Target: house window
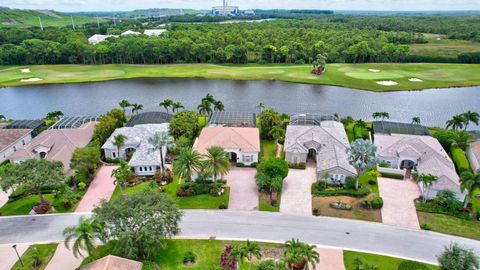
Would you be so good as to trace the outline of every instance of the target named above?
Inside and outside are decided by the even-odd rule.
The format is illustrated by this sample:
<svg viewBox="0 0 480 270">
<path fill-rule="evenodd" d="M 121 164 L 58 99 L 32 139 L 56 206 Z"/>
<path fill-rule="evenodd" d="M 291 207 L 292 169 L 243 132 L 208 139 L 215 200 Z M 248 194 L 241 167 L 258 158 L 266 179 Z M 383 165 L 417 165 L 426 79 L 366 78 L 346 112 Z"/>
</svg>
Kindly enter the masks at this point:
<svg viewBox="0 0 480 270">
<path fill-rule="evenodd" d="M 40 152 L 39 155 L 41 159 L 44 159 L 46 156 L 46 152 Z"/>
<path fill-rule="evenodd" d="M 143 167 L 140 166 L 139 169 L 140 173 L 141 172 L 143 171 Z"/>
<path fill-rule="evenodd" d="M 112 152 L 112 157 L 115 158 L 116 158 L 116 152 Z"/>
<path fill-rule="evenodd" d="M 293 159 L 293 163 L 298 163 L 298 158 L 296 155 Z"/>
<path fill-rule="evenodd" d="M 26 141 L 22 140 L 22 145 L 25 146 L 25 142 Z"/>
<path fill-rule="evenodd" d="M 17 151 L 16 146 L 13 146 L 13 151 L 16 152 Z"/>
<path fill-rule="evenodd" d="M 251 155 L 245 155 L 243 156 L 244 162 L 251 162 L 253 158 L 252 157 Z"/>
<path fill-rule="evenodd" d="M 150 165 L 149 167 L 149 171 L 152 171 L 152 167 Z"/>
</svg>

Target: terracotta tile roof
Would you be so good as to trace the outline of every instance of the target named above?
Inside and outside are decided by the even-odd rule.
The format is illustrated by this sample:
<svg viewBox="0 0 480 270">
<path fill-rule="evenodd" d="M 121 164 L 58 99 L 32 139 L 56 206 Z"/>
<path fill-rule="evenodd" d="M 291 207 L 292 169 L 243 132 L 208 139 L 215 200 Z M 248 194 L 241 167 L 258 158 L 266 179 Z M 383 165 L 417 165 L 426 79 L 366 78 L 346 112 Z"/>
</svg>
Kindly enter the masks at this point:
<svg viewBox="0 0 480 270">
<path fill-rule="evenodd" d="M 8 147 L 20 139 L 32 132 L 32 129 L 0 129 L 0 151 L 1 151 Z"/>
<path fill-rule="evenodd" d="M 80 268 L 82 270 L 142 270 L 143 263 L 136 261 L 132 260 L 111 255 L 107 255 L 107 256 L 87 264 Z"/>
<path fill-rule="evenodd" d="M 95 122 L 89 122 L 78 128 L 64 129 L 50 129 L 41 133 L 31 141 L 22 149 L 7 157 L 12 160 L 24 160 L 39 157 L 35 150 L 41 147 L 49 150 L 45 158 L 46 160 L 54 160 L 62 162 L 66 171 L 68 170 L 71 157 L 75 149 L 78 148 L 85 147 L 90 141 L 93 135 L 95 124 Z"/>
<path fill-rule="evenodd" d="M 260 152 L 260 137 L 258 128 L 238 127 L 207 127 L 202 129 L 202 132 L 195 142 L 193 148 L 202 154 L 206 153 L 208 148 L 212 146 L 219 146 L 225 149 L 238 149 L 242 152 L 249 153 Z"/>
</svg>

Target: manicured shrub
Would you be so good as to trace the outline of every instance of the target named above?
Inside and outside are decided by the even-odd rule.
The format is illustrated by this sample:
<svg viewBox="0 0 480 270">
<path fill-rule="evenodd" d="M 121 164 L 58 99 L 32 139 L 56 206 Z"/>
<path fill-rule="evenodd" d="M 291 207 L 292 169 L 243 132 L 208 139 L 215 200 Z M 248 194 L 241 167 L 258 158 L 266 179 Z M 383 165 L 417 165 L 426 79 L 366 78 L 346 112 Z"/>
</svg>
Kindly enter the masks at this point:
<svg viewBox="0 0 480 270">
<path fill-rule="evenodd" d="M 320 210 L 319 208 L 314 208 L 312 212 L 313 215 L 316 216 L 320 216 L 321 215 Z"/>
<path fill-rule="evenodd" d="M 368 182 L 369 185 L 373 185 L 377 184 L 377 181 L 374 179 L 369 179 Z"/>
<path fill-rule="evenodd" d="M 225 203 L 221 203 L 218 208 L 222 210 L 229 208 L 228 207 Z"/>
<path fill-rule="evenodd" d="M 397 269 L 400 270 L 428 270 L 428 267 L 418 262 L 405 260 L 406 261 L 401 262 L 398 267 Z"/>
<path fill-rule="evenodd" d="M 243 163 L 237 162 L 236 165 L 236 167 L 245 167 L 245 164 Z"/>
<path fill-rule="evenodd" d="M 119 164 L 121 160 L 122 159 L 116 158 L 111 158 L 107 157 L 106 159 L 105 157 L 105 161 L 108 163 L 113 164 Z"/>
<path fill-rule="evenodd" d="M 289 163 L 288 166 L 289 168 L 294 169 L 304 169 L 306 168 L 306 164 L 302 162 L 303 163 Z"/>
<path fill-rule="evenodd" d="M 383 199 L 380 197 L 376 197 L 371 200 L 363 200 L 361 203 L 362 207 L 368 209 L 381 209 L 383 206 Z"/>
<path fill-rule="evenodd" d="M 196 259 L 197 259 L 197 255 L 193 252 L 191 251 L 187 251 L 184 255 L 183 259 L 183 263 L 186 264 L 190 264 L 195 263 Z"/>
<path fill-rule="evenodd" d="M 395 179 L 403 180 L 404 178 L 404 176 L 402 174 L 390 173 L 381 172 L 382 177 L 390 178 Z"/>
<path fill-rule="evenodd" d="M 86 186 L 87 185 L 83 182 L 79 182 L 81 183 L 78 183 L 78 188 L 81 190 L 85 190 Z"/>
<path fill-rule="evenodd" d="M 356 186 L 356 179 L 353 177 L 348 176 L 347 178 L 346 176 L 345 183 L 345 188 L 347 189 L 354 190 Z"/>
<path fill-rule="evenodd" d="M 346 196 L 358 198 L 364 197 L 369 195 L 370 193 L 370 189 L 363 187 L 361 187 L 357 190 L 342 189 L 342 188 L 330 190 L 327 188 L 326 190 L 322 191 L 317 191 L 316 189 L 312 189 L 312 195 L 315 196 L 325 197 L 334 196 Z"/>
<path fill-rule="evenodd" d="M 353 129 L 354 134 L 354 138 L 357 139 L 364 139 L 363 136 L 363 128 L 357 125 L 355 125 Z"/>
<path fill-rule="evenodd" d="M 468 160 L 466 156 L 464 151 L 460 148 L 455 146 L 452 146 L 450 150 L 451 150 L 452 159 L 455 164 L 457 169 L 459 173 L 472 171 Z"/>
<path fill-rule="evenodd" d="M 420 226 L 422 230 L 427 230 L 427 231 L 431 230 L 431 226 L 429 224 L 425 223 L 422 223 L 424 224 L 420 224 L 422 225 Z"/>
</svg>

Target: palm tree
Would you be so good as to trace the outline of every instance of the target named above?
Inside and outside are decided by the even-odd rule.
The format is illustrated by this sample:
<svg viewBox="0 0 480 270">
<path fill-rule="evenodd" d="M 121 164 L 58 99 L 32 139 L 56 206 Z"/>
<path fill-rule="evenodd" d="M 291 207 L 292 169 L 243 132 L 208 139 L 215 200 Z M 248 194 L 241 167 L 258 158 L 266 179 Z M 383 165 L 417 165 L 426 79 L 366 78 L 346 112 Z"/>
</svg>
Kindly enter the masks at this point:
<svg viewBox="0 0 480 270">
<path fill-rule="evenodd" d="M 5 121 L 6 119 L 6 117 L 5 116 L 0 114 L 0 121 Z"/>
<path fill-rule="evenodd" d="M 420 125 L 421 123 L 421 118 L 419 117 L 413 117 L 411 123 L 414 124 Z"/>
<path fill-rule="evenodd" d="M 211 107 L 211 103 L 206 99 L 203 99 L 200 105 L 197 106 L 197 111 L 198 109 L 199 114 L 209 116 L 212 111 Z"/>
<path fill-rule="evenodd" d="M 476 112 L 473 112 L 469 110 L 469 111 L 466 112 L 462 114 L 462 115 L 464 119 L 464 130 L 467 130 L 468 125 L 472 122 L 476 124 L 478 127 L 480 120 L 480 114 Z"/>
<path fill-rule="evenodd" d="M 205 170 L 213 176 L 213 180 L 216 181 L 218 175 L 222 175 L 226 173 L 230 170 L 230 162 L 227 154 L 222 147 L 217 146 L 213 146 L 207 149 L 207 153 L 208 154 L 204 155 L 205 159 L 204 164 L 205 162 Z"/>
<path fill-rule="evenodd" d="M 213 96 L 212 94 L 208 93 L 207 94 L 202 100 L 206 100 L 210 103 L 214 103 L 216 100 Z"/>
<path fill-rule="evenodd" d="M 69 250 L 69 243 L 72 239 L 76 239 L 74 241 L 72 250 L 75 257 L 82 256 L 81 250 L 86 250 L 89 256 L 90 256 L 95 249 L 95 240 L 98 239 L 103 240 L 102 233 L 103 228 L 101 224 L 96 220 L 87 218 L 82 216 L 80 218 L 78 226 L 71 226 L 64 229 L 63 234 L 65 238 L 65 245 Z"/>
<path fill-rule="evenodd" d="M 366 122 L 361 119 L 360 119 L 356 121 L 355 125 L 361 128 L 366 128 L 367 126 Z"/>
<path fill-rule="evenodd" d="M 126 100 L 121 100 L 119 103 L 119 105 L 123 110 L 125 113 L 126 108 L 131 106 L 130 102 Z"/>
<path fill-rule="evenodd" d="M 305 269 L 309 269 L 310 264 L 314 270 L 316 265 L 316 264 L 320 262 L 320 257 L 319 253 L 314 249 L 317 248 L 313 245 L 309 245 L 298 240 L 292 239 L 285 243 L 286 248 L 284 252 L 284 256 L 287 263 L 290 269 L 298 270 Z"/>
<path fill-rule="evenodd" d="M 286 131 L 282 128 L 279 126 L 273 126 L 269 132 L 268 135 L 274 138 L 275 142 L 275 145 L 277 145 L 279 140 L 285 136 Z"/>
<path fill-rule="evenodd" d="M 259 104 L 255 107 L 259 108 L 260 112 L 261 114 L 265 108 L 265 104 L 263 102 L 259 102 Z"/>
<path fill-rule="evenodd" d="M 351 143 L 351 146 L 348 150 L 348 159 L 350 164 L 356 169 L 358 173 L 358 177 L 356 179 L 356 189 L 358 189 L 358 178 L 364 174 L 366 170 L 375 167 L 379 160 L 376 154 L 376 146 L 366 140 L 361 139 L 357 139 Z"/>
<path fill-rule="evenodd" d="M 390 117 L 389 113 L 387 112 L 381 112 L 381 115 L 382 119 L 389 119 Z"/>
<path fill-rule="evenodd" d="M 467 191 L 468 193 L 465 200 L 464 208 L 468 207 L 469 200 L 472 195 L 476 189 L 480 188 L 480 170 L 475 173 L 469 172 L 463 172 L 461 175 L 460 179 L 461 185 L 460 184 L 461 190 L 462 192 Z"/>
<path fill-rule="evenodd" d="M 254 257 L 258 259 L 261 259 L 262 256 L 260 248 L 257 242 L 249 242 L 251 241 L 247 240 L 245 246 L 244 244 L 243 248 L 246 254 L 247 259 L 249 262 L 249 269 L 251 269 L 252 262 L 253 258 Z"/>
<path fill-rule="evenodd" d="M 423 198 L 423 202 L 426 202 L 429 192 L 431 186 L 437 181 L 438 181 L 438 177 L 431 174 L 421 174 L 416 178 L 417 183 L 421 183 L 423 185 L 424 195 L 422 196 Z"/>
<path fill-rule="evenodd" d="M 465 120 L 463 115 L 456 115 L 451 118 L 453 119 L 448 120 L 446 123 L 446 127 L 447 129 L 451 127 L 454 130 L 462 129 L 465 123 Z"/>
<path fill-rule="evenodd" d="M 125 145 L 125 140 L 128 138 L 124 135 L 122 134 L 118 134 L 114 136 L 112 144 L 117 147 L 118 158 L 121 158 L 120 148 Z"/>
<path fill-rule="evenodd" d="M 247 257 L 247 253 L 246 249 L 241 246 L 234 246 L 234 247 L 230 253 L 229 255 L 230 259 L 236 259 L 237 264 L 236 268 L 239 269 L 242 261 Z"/>
<path fill-rule="evenodd" d="M 131 104 L 132 110 L 132 114 L 139 114 L 137 113 L 141 110 L 143 110 L 143 105 L 134 103 L 135 104 Z"/>
<path fill-rule="evenodd" d="M 173 167 L 174 174 L 178 175 L 180 179 L 184 179 L 187 181 L 191 181 L 192 176 L 194 172 L 200 171 L 202 164 L 201 154 L 189 147 L 184 147 L 186 148 L 181 148 L 178 154 L 176 154 Z"/>
<path fill-rule="evenodd" d="M 464 131 L 460 131 L 458 132 L 454 132 L 452 135 L 452 145 L 460 148 L 463 150 L 467 149 L 472 141 L 473 140 L 472 135 L 468 132 Z"/>
<path fill-rule="evenodd" d="M 162 101 L 159 105 L 161 107 L 165 108 L 167 113 L 169 112 L 169 108 L 173 106 L 174 102 L 170 99 L 166 99 Z"/>
<path fill-rule="evenodd" d="M 111 176 L 115 179 L 114 181 L 114 185 L 118 185 L 123 193 L 127 182 L 132 175 L 132 171 L 131 168 L 126 161 L 122 160 L 120 160 L 120 166 L 116 169 L 112 171 Z"/>
<path fill-rule="evenodd" d="M 153 151 L 159 151 L 160 159 L 160 165 L 161 171 L 163 174 L 164 170 L 164 159 L 163 150 L 165 146 L 168 149 L 173 149 L 175 145 L 174 144 L 174 138 L 167 133 L 169 132 L 156 132 L 152 137 L 148 139 L 148 143 L 150 144 L 152 152 Z"/>
<path fill-rule="evenodd" d="M 376 119 L 381 118 L 382 117 L 382 113 L 380 112 L 374 112 L 372 115 L 373 118 Z"/>
<path fill-rule="evenodd" d="M 220 101 L 216 101 L 212 104 L 214 104 L 214 109 L 215 111 L 219 111 L 220 112 L 224 110 L 224 106 L 222 102 Z"/>
<path fill-rule="evenodd" d="M 178 102 L 174 102 L 171 107 L 172 107 L 172 111 L 174 112 L 180 110 L 178 109 L 183 109 L 185 108 L 182 103 Z"/>
</svg>

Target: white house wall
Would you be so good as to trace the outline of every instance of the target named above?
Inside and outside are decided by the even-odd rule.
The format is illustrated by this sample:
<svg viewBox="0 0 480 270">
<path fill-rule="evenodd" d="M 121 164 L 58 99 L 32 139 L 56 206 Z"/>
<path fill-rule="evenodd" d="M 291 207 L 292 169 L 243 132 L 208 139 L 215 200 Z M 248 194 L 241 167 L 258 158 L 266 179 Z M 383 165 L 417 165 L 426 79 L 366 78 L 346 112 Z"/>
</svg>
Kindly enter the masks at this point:
<svg viewBox="0 0 480 270">
<path fill-rule="evenodd" d="M 307 159 L 307 154 L 305 153 L 299 153 L 285 152 L 285 160 L 290 163 L 295 164 L 302 163 L 306 163 Z"/>
<path fill-rule="evenodd" d="M 30 133 L 25 136 L 19 139 L 14 143 L 9 146 L 0 152 L 0 163 L 2 163 L 6 161 L 10 155 L 19 150 L 24 148 L 24 144 L 25 145 L 32 140 L 32 137 Z"/>
</svg>

